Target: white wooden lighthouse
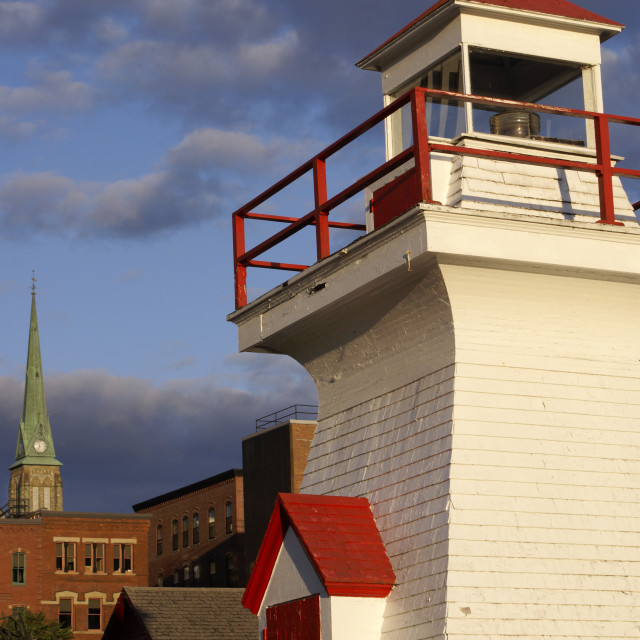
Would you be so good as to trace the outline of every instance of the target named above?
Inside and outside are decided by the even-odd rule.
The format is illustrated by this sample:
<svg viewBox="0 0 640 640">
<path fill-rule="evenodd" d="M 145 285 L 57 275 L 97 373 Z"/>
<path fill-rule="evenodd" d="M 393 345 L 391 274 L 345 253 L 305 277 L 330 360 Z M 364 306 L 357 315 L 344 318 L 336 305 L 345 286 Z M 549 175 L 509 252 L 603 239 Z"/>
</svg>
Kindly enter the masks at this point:
<svg viewBox="0 0 640 640">
<path fill-rule="evenodd" d="M 387 163 L 377 175 L 368 174 L 355 186 L 366 189 L 367 234 L 334 254 L 327 246 L 330 212 L 341 196 L 326 193 L 323 178 L 333 147 L 308 162 L 316 186 L 314 211 L 289 224 L 274 243 L 305 225 L 315 224 L 320 259 L 281 286 L 246 305 L 246 269 L 251 266 L 301 268 L 294 264 L 257 261 L 268 243 L 249 250 L 244 245 L 243 222 L 245 218 L 279 219 L 258 213 L 261 198 L 234 214 L 238 309 L 228 317 L 238 326 L 240 350 L 287 353 L 307 368 L 318 388 L 320 413 L 301 493 L 367 499 L 396 580 L 391 590 L 364 591 L 342 606 L 342 617 L 326 623 L 332 592 L 294 514 L 288 523 L 300 540 L 288 548 L 271 529 L 270 548 L 259 557 L 247 594 L 271 640 L 268 612 L 281 601 L 319 597 L 319 626 L 300 638 L 498 640 L 640 638 L 640 228 L 619 178 L 640 173 L 614 166 L 607 133 L 611 121 L 637 126 L 638 121 L 601 115 L 600 43 L 623 27 L 564 0 L 442 0 L 362 61 L 360 67 L 381 71 L 385 106 Z M 368 609 L 366 631 L 359 635 L 347 623 L 362 617 L 362 598 L 383 598 Z M 335 506 L 323 504 L 335 524 L 340 525 Z M 305 580 L 311 562 L 320 578 Z"/>
</svg>

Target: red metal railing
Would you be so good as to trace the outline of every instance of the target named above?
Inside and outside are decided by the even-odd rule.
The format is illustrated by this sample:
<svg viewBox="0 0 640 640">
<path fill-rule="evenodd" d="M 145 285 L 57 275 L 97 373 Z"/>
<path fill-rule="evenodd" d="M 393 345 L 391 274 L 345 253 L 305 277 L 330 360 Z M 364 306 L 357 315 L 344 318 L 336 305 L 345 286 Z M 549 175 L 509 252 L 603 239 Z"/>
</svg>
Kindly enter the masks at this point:
<svg viewBox="0 0 640 640">
<path fill-rule="evenodd" d="M 259 256 L 307 226 L 315 225 L 317 261 L 330 255 L 329 228 L 365 231 L 365 225 L 328 220 L 331 211 L 411 158 L 415 158 L 415 174 L 418 202 L 433 203 L 431 190 L 430 155 L 433 151 L 573 169 L 595 173 L 598 178 L 601 217 L 598 222 L 611 225 L 622 225 L 615 217 L 613 189 L 613 176 L 640 178 L 640 171 L 612 166 L 609 128 L 610 122 L 640 126 L 640 119 L 536 104 L 490 98 L 431 89 L 414 88 L 331 145 L 257 197 L 233 213 L 234 270 L 236 310 L 247 304 L 246 281 L 248 267 L 256 267 L 297 271 L 305 270 L 309 265 L 255 260 Z M 592 120 L 594 124 L 596 144 L 596 162 L 592 163 L 536 156 L 528 154 L 462 147 L 430 141 L 427 129 L 425 101 L 427 97 L 457 103 L 471 103 L 501 110 L 513 108 Z M 326 163 L 329 158 L 388 117 L 406 104 L 410 104 L 414 144 L 332 197 L 327 198 Z M 312 171 L 314 190 L 314 209 L 300 218 L 257 213 L 253 210 L 309 172 Z M 248 219 L 288 223 L 285 228 L 249 250 L 245 246 L 245 233 L 244 222 Z M 639 202 L 632 206 L 637 210 L 640 206 Z"/>
</svg>

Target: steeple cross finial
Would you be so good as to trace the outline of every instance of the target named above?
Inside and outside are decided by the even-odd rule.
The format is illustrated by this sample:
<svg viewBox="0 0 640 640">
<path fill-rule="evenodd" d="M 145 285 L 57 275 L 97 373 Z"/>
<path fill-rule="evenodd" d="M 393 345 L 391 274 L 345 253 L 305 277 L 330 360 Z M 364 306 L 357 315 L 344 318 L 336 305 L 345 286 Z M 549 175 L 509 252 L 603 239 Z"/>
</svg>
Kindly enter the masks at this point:
<svg viewBox="0 0 640 640">
<path fill-rule="evenodd" d="M 32 292 L 32 295 L 35 295 L 36 289 L 36 285 L 35 270 L 32 270 L 32 284 L 31 288 Z"/>
</svg>

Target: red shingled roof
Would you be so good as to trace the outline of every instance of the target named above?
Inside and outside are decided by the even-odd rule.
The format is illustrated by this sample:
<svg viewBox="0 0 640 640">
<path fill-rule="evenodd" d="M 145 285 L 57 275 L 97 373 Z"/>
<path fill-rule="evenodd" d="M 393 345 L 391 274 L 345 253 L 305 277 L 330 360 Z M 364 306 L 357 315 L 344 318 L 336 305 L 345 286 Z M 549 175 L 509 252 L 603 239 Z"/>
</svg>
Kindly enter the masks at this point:
<svg viewBox="0 0 640 640">
<path fill-rule="evenodd" d="M 624 25 L 587 10 L 567 0 L 467 0 L 469 1 L 517 10 L 528 11 L 598 23 L 619 27 L 624 27 Z M 415 25 L 448 3 L 455 0 L 439 0 L 435 4 L 361 60 L 358 65 L 391 42 L 408 31 Z"/>
<path fill-rule="evenodd" d="M 278 498 L 243 599 L 243 605 L 254 613 L 258 612 L 273 571 L 277 557 L 288 529 L 293 529 L 329 595 L 383 597 L 389 593 L 396 579 L 376 525 L 367 499 L 332 496 L 323 496 L 280 493 Z"/>
</svg>

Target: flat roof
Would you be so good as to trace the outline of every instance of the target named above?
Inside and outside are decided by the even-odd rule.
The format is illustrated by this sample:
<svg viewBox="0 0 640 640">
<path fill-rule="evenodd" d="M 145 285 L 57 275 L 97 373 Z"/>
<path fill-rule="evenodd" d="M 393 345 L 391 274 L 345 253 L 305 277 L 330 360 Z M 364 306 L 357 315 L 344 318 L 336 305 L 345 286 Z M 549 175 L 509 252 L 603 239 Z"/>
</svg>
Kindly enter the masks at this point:
<svg viewBox="0 0 640 640">
<path fill-rule="evenodd" d="M 132 509 L 137 512 L 181 497 L 219 483 L 238 477 L 243 477 L 243 470 L 234 468 L 213 476 L 171 491 L 139 503 L 132 505 Z"/>
</svg>

